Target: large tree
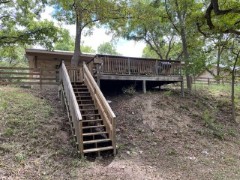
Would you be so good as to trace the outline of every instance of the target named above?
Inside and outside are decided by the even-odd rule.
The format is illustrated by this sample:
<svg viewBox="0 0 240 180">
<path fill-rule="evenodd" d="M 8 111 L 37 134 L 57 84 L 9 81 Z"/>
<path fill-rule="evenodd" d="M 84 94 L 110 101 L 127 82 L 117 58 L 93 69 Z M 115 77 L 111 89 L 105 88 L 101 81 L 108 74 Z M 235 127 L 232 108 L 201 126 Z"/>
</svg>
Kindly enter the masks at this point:
<svg viewBox="0 0 240 180">
<path fill-rule="evenodd" d="M 131 19 L 126 19 L 125 23 L 119 23 L 118 21 L 109 23 L 110 26 L 114 31 L 117 35 L 125 38 L 129 40 L 144 41 L 151 50 L 156 54 L 158 58 L 163 59 L 167 59 L 171 58 L 170 55 L 177 43 L 177 39 L 176 34 L 174 30 L 171 26 L 171 24 L 164 15 L 164 6 L 149 0 L 143 1 L 132 0 L 129 4 L 129 9 L 131 9 Z M 180 57 L 181 54 L 181 49 L 180 52 L 177 52 Z M 178 56 L 174 56 L 174 58 L 178 59 Z M 174 51 L 177 51 L 176 47 Z"/>
<path fill-rule="evenodd" d="M 197 23 L 198 29 L 205 37 L 208 37 L 214 35 L 218 36 L 222 34 L 228 35 L 230 37 L 226 43 L 225 41 L 224 48 L 228 50 L 228 55 L 224 63 L 226 63 L 231 70 L 232 80 L 232 91 L 231 95 L 232 107 L 232 113 L 234 121 L 235 119 L 235 97 L 234 93 L 235 77 L 235 71 L 236 67 L 240 65 L 239 63 L 240 53 L 239 47 L 240 25 L 240 4 L 239 0 L 231 0 L 227 1 L 221 0 L 210 0 L 203 15 L 199 19 Z"/>
<path fill-rule="evenodd" d="M 104 23 L 111 19 L 120 19 L 126 17 L 124 9 L 126 5 L 125 1 L 117 0 L 100 0 L 102 1 L 96 0 L 71 0 L 67 1 L 63 0 L 52 0 L 53 4 L 58 4 L 55 7 L 55 16 L 58 20 L 66 22 L 69 24 L 76 24 L 76 33 L 74 49 L 74 54 L 71 63 L 73 66 L 78 65 L 80 59 L 81 51 L 81 40 L 83 33 L 85 29 L 91 30 L 97 23 Z"/>
<path fill-rule="evenodd" d="M 192 67 L 191 65 L 195 56 L 194 55 L 194 48 L 198 51 L 202 49 L 195 47 L 199 47 L 199 42 L 201 45 L 201 38 L 197 32 L 196 34 L 197 28 L 196 27 L 195 18 L 200 11 L 201 13 L 202 3 L 190 0 L 150 0 L 140 1 L 134 0 L 129 3 L 132 15 L 132 18 L 127 20 L 124 24 L 117 23 L 110 23 L 111 28 L 114 29 L 117 34 L 124 37 L 128 39 L 132 39 L 137 41 L 141 40 L 147 43 L 148 47 L 156 53 L 160 59 L 167 59 L 171 58 L 171 55 L 175 55 L 172 58 L 178 59 L 181 58 L 185 63 L 185 71 L 187 79 L 187 86 L 190 91 L 191 89 L 191 78 L 190 78 Z M 180 50 L 178 47 L 181 42 L 182 47 Z"/>
<path fill-rule="evenodd" d="M 165 0 L 165 7 L 167 16 L 172 25 L 173 28 L 175 29 L 181 40 L 182 45 L 183 59 L 185 62 L 185 70 L 187 83 L 187 87 L 190 92 L 191 88 L 191 73 L 192 69 L 191 64 L 194 64 L 194 58 L 191 56 L 195 54 L 190 52 L 196 47 L 193 46 L 197 46 L 199 45 L 195 43 L 201 40 L 197 33 L 196 34 L 195 18 L 201 11 L 201 9 L 203 5 L 201 2 L 189 0 Z"/>
</svg>

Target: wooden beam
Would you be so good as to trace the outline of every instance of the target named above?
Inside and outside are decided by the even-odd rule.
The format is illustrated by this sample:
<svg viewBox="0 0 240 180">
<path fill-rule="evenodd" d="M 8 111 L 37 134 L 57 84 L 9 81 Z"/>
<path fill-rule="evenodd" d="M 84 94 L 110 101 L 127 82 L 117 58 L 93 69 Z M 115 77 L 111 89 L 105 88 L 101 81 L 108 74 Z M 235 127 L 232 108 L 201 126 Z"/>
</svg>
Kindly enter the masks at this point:
<svg viewBox="0 0 240 180">
<path fill-rule="evenodd" d="M 170 81 L 179 82 L 183 81 L 183 77 L 181 76 L 134 76 L 118 75 L 101 75 L 100 78 L 102 80 L 133 80 L 138 81 L 136 80 L 143 81 L 143 80 L 150 81 Z"/>
<path fill-rule="evenodd" d="M 32 85 L 36 84 L 34 85 L 40 85 L 40 83 L 39 82 L 35 82 L 25 81 L 27 82 L 22 81 L 20 82 L 0 82 L 0 85 L 17 84 L 34 84 Z M 60 83 L 56 82 L 42 82 L 42 85 L 57 85 Z"/>
<path fill-rule="evenodd" d="M 56 81 L 56 78 L 48 78 L 34 77 L 0 77 L 0 79 L 6 79 L 4 80 L 8 79 L 23 80 L 29 79 L 34 80 L 40 80 L 40 79 L 44 81 L 45 80 L 51 80 Z"/>
</svg>

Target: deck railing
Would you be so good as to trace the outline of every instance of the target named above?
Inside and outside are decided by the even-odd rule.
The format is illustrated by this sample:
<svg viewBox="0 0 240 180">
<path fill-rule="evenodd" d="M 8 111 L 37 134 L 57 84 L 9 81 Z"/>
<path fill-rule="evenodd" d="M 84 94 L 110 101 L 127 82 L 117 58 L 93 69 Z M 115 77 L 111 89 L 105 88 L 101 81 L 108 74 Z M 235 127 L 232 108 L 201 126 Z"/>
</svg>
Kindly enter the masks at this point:
<svg viewBox="0 0 240 180">
<path fill-rule="evenodd" d="M 102 59 L 102 63 L 99 63 L 99 69 L 101 74 L 112 74 L 133 75 L 140 75 L 157 76 L 166 75 L 164 76 L 173 75 L 177 75 L 177 76 L 181 75 L 181 63 L 180 61 L 162 60 L 158 60 L 148 59 L 146 60 L 133 58 L 115 57 L 109 57 L 105 56 L 107 57 L 103 57 L 99 58 Z"/>
<path fill-rule="evenodd" d="M 101 91 L 99 87 L 93 77 L 87 66 L 84 61 L 83 65 L 83 69 L 84 81 L 87 86 L 89 91 L 90 91 L 92 98 L 93 96 L 94 103 L 97 107 L 105 125 L 108 133 L 109 133 L 109 137 L 112 141 L 112 145 L 114 148 L 114 154 L 116 154 L 116 135 L 115 128 L 116 130 L 115 120 L 116 116 L 115 115 L 104 96 Z"/>
<path fill-rule="evenodd" d="M 75 67 L 67 66 L 66 69 L 67 67 L 68 74 L 71 81 L 72 82 L 83 82 L 83 78 L 82 69 L 81 67 Z"/>
<path fill-rule="evenodd" d="M 59 77 L 61 85 L 61 90 L 64 95 L 65 101 L 66 106 L 68 111 L 70 114 L 68 114 L 73 124 L 74 134 L 76 136 L 78 144 L 79 153 L 82 155 L 83 153 L 83 145 L 82 126 L 82 117 L 80 111 L 75 94 L 72 86 L 70 78 L 68 74 L 68 70 L 67 70 L 65 65 L 63 61 L 59 70 Z"/>
</svg>

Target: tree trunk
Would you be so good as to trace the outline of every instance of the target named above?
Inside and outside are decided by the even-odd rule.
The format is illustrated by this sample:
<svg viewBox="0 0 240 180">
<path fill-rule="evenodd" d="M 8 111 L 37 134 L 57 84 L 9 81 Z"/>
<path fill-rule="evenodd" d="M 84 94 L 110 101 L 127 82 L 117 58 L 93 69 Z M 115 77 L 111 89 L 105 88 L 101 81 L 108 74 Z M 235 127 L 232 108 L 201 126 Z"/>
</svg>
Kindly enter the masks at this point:
<svg viewBox="0 0 240 180">
<path fill-rule="evenodd" d="M 231 96 L 232 110 L 232 117 L 235 122 L 236 117 L 235 106 L 235 72 L 234 74 L 235 70 L 234 68 L 232 72 L 232 76 L 231 91 Z"/>
<path fill-rule="evenodd" d="M 75 45 L 74 52 L 73 56 L 71 60 L 71 66 L 78 66 L 80 60 L 81 50 L 81 36 L 82 32 L 81 25 L 81 21 L 80 23 L 78 16 L 76 19 L 76 30 Z"/>
<path fill-rule="evenodd" d="M 220 81 L 220 64 L 221 54 L 221 50 L 220 46 L 218 46 L 217 55 L 217 71 L 216 76 L 217 74 L 216 78 L 217 76 L 217 82 L 219 85 Z"/>
<path fill-rule="evenodd" d="M 186 14 L 186 12 L 184 12 L 180 11 L 178 3 L 178 1 L 175 1 L 175 2 L 177 9 L 177 14 L 180 24 L 180 34 L 182 42 L 183 57 L 185 62 L 186 74 L 187 88 L 189 92 L 191 92 L 192 86 L 192 80 L 190 75 L 189 66 L 189 55 L 187 43 L 186 28 L 185 24 L 186 18 L 184 14 Z"/>
<path fill-rule="evenodd" d="M 182 41 L 183 55 L 185 62 L 186 72 L 187 88 L 189 92 L 191 92 L 192 86 L 192 82 L 189 70 L 189 56 L 187 44 L 186 35 L 185 29 L 181 29 L 181 37 Z"/>
<path fill-rule="evenodd" d="M 235 71 L 239 56 L 240 52 L 240 51 L 239 51 L 236 56 L 236 57 L 233 68 L 232 73 L 232 79 L 231 90 L 231 94 L 232 110 L 232 117 L 235 122 L 236 118 L 236 114 L 235 101 Z"/>
</svg>

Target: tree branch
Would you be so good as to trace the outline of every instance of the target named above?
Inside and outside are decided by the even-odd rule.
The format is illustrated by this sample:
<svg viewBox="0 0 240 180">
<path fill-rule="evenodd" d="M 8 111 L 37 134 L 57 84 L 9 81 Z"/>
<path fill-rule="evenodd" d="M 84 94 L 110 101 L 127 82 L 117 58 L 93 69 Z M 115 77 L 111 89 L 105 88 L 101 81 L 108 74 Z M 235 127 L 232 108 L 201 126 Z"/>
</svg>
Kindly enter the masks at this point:
<svg viewBox="0 0 240 180">
<path fill-rule="evenodd" d="M 216 27 L 215 26 L 212 21 L 211 13 L 213 10 L 216 16 L 229 14 L 230 13 L 235 13 L 239 14 L 240 13 L 240 9 L 233 8 L 225 10 L 221 10 L 220 11 L 219 4 L 218 0 L 211 0 L 211 2 L 208 7 L 206 11 L 205 16 L 207 23 L 208 26 L 210 30 L 212 30 Z M 235 34 L 240 35 L 240 31 L 232 29 L 228 29 L 222 32 L 225 33 L 231 33 Z M 235 25 L 239 23 L 239 22 L 238 20 L 235 24 Z M 201 32 L 200 30 L 199 32 Z"/>
<path fill-rule="evenodd" d="M 172 49 L 174 45 L 174 41 L 172 45 L 173 38 L 174 40 L 174 35 L 172 35 L 168 44 L 168 48 L 165 58 L 168 59 L 169 54 Z"/>
<path fill-rule="evenodd" d="M 3 1 L 5 0 L 0 0 L 0 4 L 5 4 L 10 2 L 12 1 L 8 0 Z"/>
</svg>

